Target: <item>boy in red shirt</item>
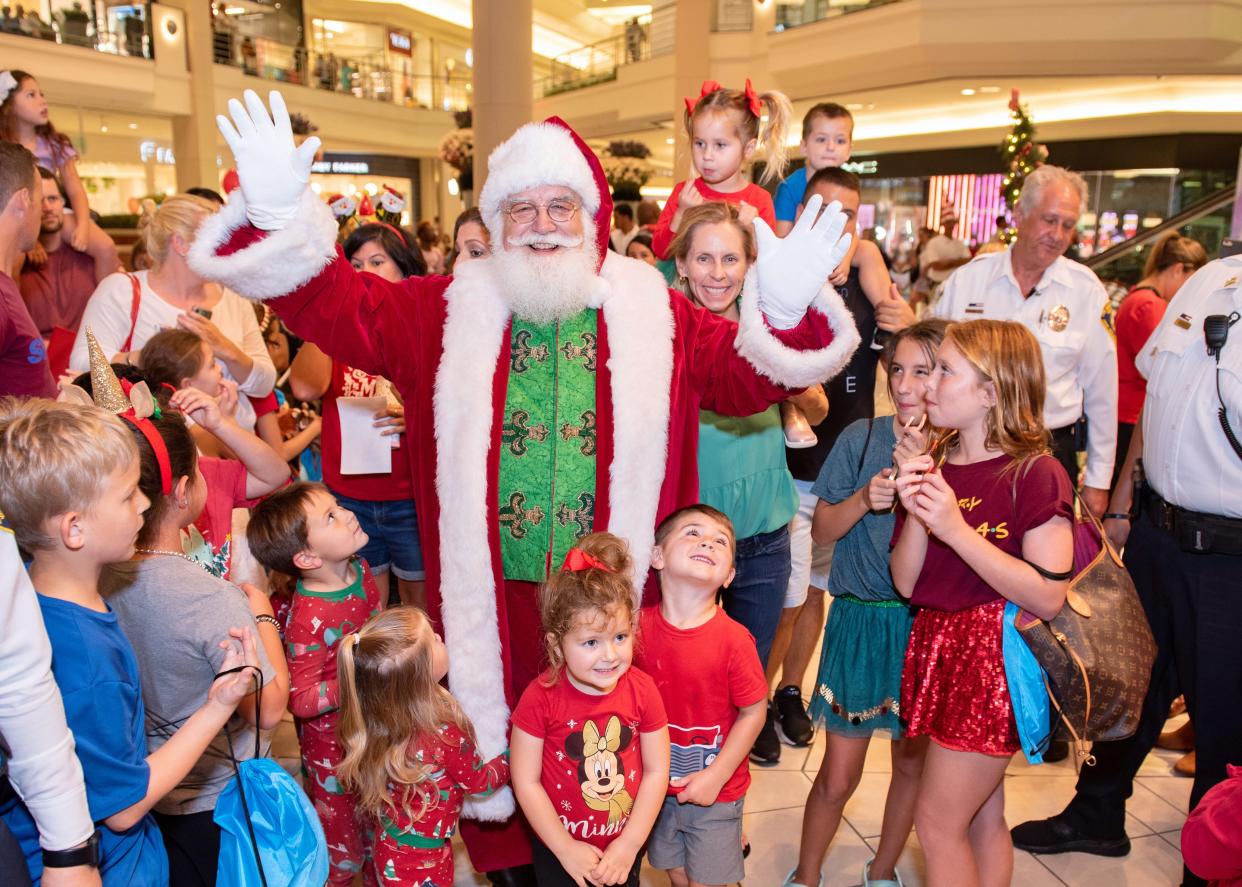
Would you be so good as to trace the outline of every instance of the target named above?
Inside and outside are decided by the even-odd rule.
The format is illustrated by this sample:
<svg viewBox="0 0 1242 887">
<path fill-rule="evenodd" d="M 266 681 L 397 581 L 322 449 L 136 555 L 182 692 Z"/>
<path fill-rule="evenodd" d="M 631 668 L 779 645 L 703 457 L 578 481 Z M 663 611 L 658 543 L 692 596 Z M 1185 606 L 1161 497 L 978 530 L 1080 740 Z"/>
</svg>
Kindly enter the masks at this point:
<svg viewBox="0 0 1242 887">
<path fill-rule="evenodd" d="M 749 781 L 748 753 L 765 721 L 767 685 L 753 636 L 716 604 L 719 591 L 733 580 L 734 530 L 727 515 L 700 503 L 673 512 L 656 530 L 652 567 L 658 572 L 662 603 L 642 609 L 640 621 L 641 640 L 635 662 L 656 681 L 668 713 L 671 748 L 670 787 L 648 845 L 648 856 L 652 866 L 667 870 L 674 887 L 733 884 L 743 880 L 742 807 Z"/>
<path fill-rule="evenodd" d="M 246 533 L 253 556 L 265 567 L 298 578 L 285 636 L 290 675 L 289 707 L 298 727 L 305 787 L 323 826 L 328 845 L 330 864 L 329 884 L 352 884 L 357 873 L 372 870 L 367 862 L 370 842 L 356 816 L 356 796 L 344 790 L 335 773 L 345 753 L 336 734 L 339 702 L 337 659 L 339 645 L 382 609 L 380 595 L 368 565 L 355 555 L 369 540 L 352 513 L 340 506 L 325 486 L 317 483 L 294 483 L 274 493 L 256 506 Z"/>
</svg>

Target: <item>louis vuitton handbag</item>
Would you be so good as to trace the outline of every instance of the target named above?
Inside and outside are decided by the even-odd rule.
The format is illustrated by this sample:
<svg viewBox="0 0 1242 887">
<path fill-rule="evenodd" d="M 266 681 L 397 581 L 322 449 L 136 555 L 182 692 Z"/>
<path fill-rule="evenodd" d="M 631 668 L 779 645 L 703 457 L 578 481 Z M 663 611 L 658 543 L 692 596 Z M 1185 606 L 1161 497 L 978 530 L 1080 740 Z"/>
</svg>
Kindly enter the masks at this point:
<svg viewBox="0 0 1242 887">
<path fill-rule="evenodd" d="M 1014 624 L 1044 670 L 1053 719 L 1052 738 L 1074 742 L 1080 757 L 1093 764 L 1082 745 L 1088 741 L 1109 741 L 1127 738 L 1136 731 L 1156 652 L 1154 639 L 1131 577 L 1103 531 L 1098 519 L 1079 501 L 1080 509 L 1091 520 L 1075 522 L 1075 572 L 1061 613 L 1049 622 L 1022 611 Z"/>
</svg>

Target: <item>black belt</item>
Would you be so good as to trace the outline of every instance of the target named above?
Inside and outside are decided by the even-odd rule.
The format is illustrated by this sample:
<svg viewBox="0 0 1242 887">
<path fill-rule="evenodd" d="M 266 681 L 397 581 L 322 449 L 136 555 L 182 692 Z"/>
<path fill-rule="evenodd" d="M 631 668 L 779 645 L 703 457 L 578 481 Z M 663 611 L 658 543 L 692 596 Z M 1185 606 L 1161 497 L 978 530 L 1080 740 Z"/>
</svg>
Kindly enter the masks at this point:
<svg viewBox="0 0 1242 887">
<path fill-rule="evenodd" d="M 1143 498 L 1143 515 L 1153 526 L 1173 536 L 1182 550 L 1197 553 L 1211 553 L 1238 556 L 1242 556 L 1242 518 L 1231 518 L 1191 511 L 1169 503 L 1151 489 L 1145 488 Z"/>
</svg>

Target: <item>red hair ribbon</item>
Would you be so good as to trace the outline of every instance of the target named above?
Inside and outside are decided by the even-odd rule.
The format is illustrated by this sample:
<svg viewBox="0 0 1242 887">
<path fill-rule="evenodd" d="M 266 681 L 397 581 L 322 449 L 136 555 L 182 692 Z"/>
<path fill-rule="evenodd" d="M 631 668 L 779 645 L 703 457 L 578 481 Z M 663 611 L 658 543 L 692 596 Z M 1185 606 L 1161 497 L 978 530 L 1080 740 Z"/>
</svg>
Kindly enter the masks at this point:
<svg viewBox="0 0 1242 887">
<path fill-rule="evenodd" d="M 756 118 L 760 118 L 762 107 L 760 100 L 752 85 L 751 81 L 748 77 L 745 82 L 744 93 L 752 113 Z"/>
<path fill-rule="evenodd" d="M 699 101 L 708 95 L 722 88 L 721 84 L 713 80 L 707 80 L 702 83 L 700 96 L 694 99 L 687 97 L 685 99 L 687 113 L 692 116 Z"/>
<path fill-rule="evenodd" d="M 132 410 L 119 414 L 119 418 L 127 422 L 144 435 L 154 452 L 160 471 L 161 489 L 162 495 L 167 496 L 172 492 L 172 474 L 169 454 L 165 443 L 153 424 L 146 418 L 137 418 Z"/>
<path fill-rule="evenodd" d="M 567 551 L 562 567 L 562 571 L 578 572 L 593 568 L 600 569 L 606 572 L 616 572 L 610 566 L 579 548 L 574 547 Z"/>
<path fill-rule="evenodd" d="M 396 227 L 386 222 L 376 222 L 378 224 L 394 233 L 405 245 L 409 246 L 407 237 Z"/>
</svg>

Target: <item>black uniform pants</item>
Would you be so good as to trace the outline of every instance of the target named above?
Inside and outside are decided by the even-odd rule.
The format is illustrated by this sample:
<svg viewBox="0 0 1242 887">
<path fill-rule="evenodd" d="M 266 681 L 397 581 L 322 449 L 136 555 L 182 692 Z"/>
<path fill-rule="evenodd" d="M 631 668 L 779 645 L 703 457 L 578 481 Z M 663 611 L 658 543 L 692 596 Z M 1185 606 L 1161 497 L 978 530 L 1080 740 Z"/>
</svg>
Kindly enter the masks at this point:
<svg viewBox="0 0 1242 887">
<path fill-rule="evenodd" d="M 1066 811 L 1085 832 L 1116 837 L 1125 831 L 1125 802 L 1133 792 L 1133 780 L 1160 733 L 1171 702 L 1180 690 L 1196 730 L 1196 774 L 1190 799 L 1191 810 L 1211 787 L 1224 780 L 1226 763 L 1242 763 L 1242 612 L 1242 556 L 1183 552 L 1173 537 L 1141 517 L 1135 521 L 1125 549 L 1125 563 L 1133 579 L 1155 636 L 1157 651 L 1152 677 L 1136 734 L 1125 741 L 1094 744 L 1095 766 L 1081 768 L 1076 794 Z M 1206 883 L 1187 872 L 1186 885 Z"/>
</svg>

